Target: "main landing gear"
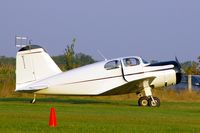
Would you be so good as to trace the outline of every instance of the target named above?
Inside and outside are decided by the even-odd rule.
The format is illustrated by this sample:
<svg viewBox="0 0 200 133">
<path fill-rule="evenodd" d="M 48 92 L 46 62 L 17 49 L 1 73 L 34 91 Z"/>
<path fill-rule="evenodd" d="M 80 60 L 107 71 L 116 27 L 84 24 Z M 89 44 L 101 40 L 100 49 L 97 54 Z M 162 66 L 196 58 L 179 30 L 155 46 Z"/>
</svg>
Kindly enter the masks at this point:
<svg viewBox="0 0 200 133">
<path fill-rule="evenodd" d="M 150 88 L 148 80 L 144 80 L 146 81 L 143 81 L 143 84 L 145 96 L 141 96 L 143 95 L 140 93 L 138 93 L 139 98 L 140 97 L 138 101 L 138 105 L 141 106 L 146 106 L 155 107 L 159 107 L 160 105 L 160 99 L 156 97 L 154 97 L 152 96 L 151 87 Z"/>
<path fill-rule="evenodd" d="M 33 104 L 36 102 L 36 94 L 34 92 L 34 98 L 29 102 Z"/>
<path fill-rule="evenodd" d="M 155 97 L 152 98 L 152 97 L 143 96 L 139 98 L 138 102 L 138 106 L 146 106 L 155 107 L 159 107 L 160 106 L 160 102 L 159 98 Z"/>
</svg>

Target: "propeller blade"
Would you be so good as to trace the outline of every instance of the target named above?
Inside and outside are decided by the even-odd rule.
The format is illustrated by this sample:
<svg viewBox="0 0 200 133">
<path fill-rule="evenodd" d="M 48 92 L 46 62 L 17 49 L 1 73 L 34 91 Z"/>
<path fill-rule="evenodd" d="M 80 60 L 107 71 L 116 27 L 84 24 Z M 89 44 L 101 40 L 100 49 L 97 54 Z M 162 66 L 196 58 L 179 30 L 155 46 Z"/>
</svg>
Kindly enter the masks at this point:
<svg viewBox="0 0 200 133">
<path fill-rule="evenodd" d="M 185 73 L 185 72 L 182 68 L 180 63 L 177 57 L 175 55 L 175 60 L 179 66 L 179 67 L 181 71 L 181 73 Z"/>
</svg>

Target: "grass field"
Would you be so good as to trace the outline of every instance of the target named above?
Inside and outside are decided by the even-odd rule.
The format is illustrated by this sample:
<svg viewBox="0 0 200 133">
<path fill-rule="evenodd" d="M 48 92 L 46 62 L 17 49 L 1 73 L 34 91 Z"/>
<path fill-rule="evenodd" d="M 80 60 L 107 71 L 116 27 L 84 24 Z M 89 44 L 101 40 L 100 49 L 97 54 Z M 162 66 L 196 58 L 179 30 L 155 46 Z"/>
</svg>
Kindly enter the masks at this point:
<svg viewBox="0 0 200 133">
<path fill-rule="evenodd" d="M 21 133 L 26 132 L 49 133 L 53 132 L 76 133 L 122 133 L 145 132 L 163 133 L 176 132 L 180 133 L 189 132 L 200 132 L 200 103 L 186 102 L 163 102 L 161 107 L 157 108 L 143 107 L 138 107 L 135 101 L 115 101 L 95 99 L 90 98 L 84 99 L 75 98 L 65 99 L 61 99 L 55 98 L 51 99 L 47 98 L 43 98 L 38 99 L 36 104 L 30 104 L 29 101 L 31 99 L 19 98 L 0 98 L 0 133 L 12 133 L 17 132 Z M 57 118 L 57 127 L 53 128 L 48 126 L 50 108 L 55 106 Z"/>
</svg>

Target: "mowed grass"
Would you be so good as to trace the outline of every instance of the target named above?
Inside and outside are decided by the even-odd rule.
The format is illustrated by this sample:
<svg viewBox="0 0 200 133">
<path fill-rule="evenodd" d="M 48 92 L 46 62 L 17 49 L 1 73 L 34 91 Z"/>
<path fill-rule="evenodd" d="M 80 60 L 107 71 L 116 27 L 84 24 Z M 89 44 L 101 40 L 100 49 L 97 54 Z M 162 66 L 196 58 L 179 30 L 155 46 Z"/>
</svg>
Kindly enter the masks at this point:
<svg viewBox="0 0 200 133">
<path fill-rule="evenodd" d="M 53 132 L 74 133 L 142 133 L 140 132 L 148 133 L 146 132 L 162 133 L 177 132 L 175 133 L 196 132 L 194 133 L 200 132 L 200 103 L 186 102 L 162 102 L 161 107 L 157 108 L 143 107 L 138 107 L 136 101 L 115 101 L 95 99 L 90 98 L 86 99 L 71 98 L 69 99 L 60 99 L 56 98 L 52 99 L 41 99 L 43 98 L 37 99 L 37 104 L 30 104 L 29 99 L 17 98 L 0 98 L 0 133 L 12 133 L 17 132 L 21 133 L 26 132 L 30 133 L 33 132 L 42 133 L 40 132 L 49 133 Z M 57 119 L 57 127 L 53 128 L 48 126 L 50 110 L 51 107 L 55 107 L 56 111 Z"/>
</svg>

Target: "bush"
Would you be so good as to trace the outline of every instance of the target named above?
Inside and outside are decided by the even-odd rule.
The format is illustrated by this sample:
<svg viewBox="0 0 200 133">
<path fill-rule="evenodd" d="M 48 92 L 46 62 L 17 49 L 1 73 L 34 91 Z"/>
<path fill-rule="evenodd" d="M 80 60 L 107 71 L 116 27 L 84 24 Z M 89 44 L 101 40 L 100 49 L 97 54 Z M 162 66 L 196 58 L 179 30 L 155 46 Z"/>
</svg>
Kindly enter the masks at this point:
<svg viewBox="0 0 200 133">
<path fill-rule="evenodd" d="M 0 65 L 0 97 L 2 97 L 11 96 L 14 91 L 15 85 L 15 67 L 14 65 L 4 64 L 5 65 Z"/>
</svg>

